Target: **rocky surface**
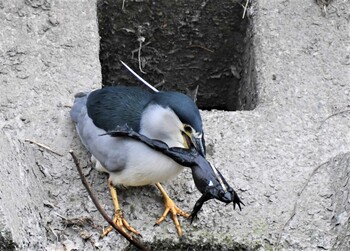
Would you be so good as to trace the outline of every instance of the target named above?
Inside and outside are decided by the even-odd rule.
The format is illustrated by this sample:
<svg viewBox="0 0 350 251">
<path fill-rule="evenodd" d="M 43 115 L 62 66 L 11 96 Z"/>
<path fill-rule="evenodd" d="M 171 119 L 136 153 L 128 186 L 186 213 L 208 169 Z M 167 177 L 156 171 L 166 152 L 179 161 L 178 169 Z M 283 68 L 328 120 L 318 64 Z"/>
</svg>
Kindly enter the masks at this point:
<svg viewBox="0 0 350 251">
<path fill-rule="evenodd" d="M 170 218 L 158 227 L 152 226 L 163 210 L 162 198 L 154 187 L 131 188 L 118 191 L 125 218 L 142 233 L 144 242 L 151 244 L 154 250 L 345 250 L 350 246 L 349 227 L 350 122 L 349 17 L 350 5 L 348 1 L 333 1 L 322 9 L 315 1 L 274 1 L 258 0 L 249 10 L 249 16 L 253 21 L 253 38 L 258 104 L 254 110 L 231 112 L 217 111 L 203 112 L 210 161 L 217 166 L 240 195 L 246 205 L 241 212 L 214 201 L 206 203 L 193 225 L 181 218 L 185 238 L 179 240 Z M 101 71 L 98 56 L 99 40 L 96 16 L 96 3 L 92 1 L 0 1 L 1 32 L 0 59 L 0 144 L 1 148 L 0 191 L 0 250 L 122 250 L 130 244 L 113 232 L 103 239 L 97 237 L 106 224 L 95 208 L 82 185 L 68 151 L 72 148 L 79 157 L 85 173 L 105 209 L 112 214 L 113 209 L 106 182 L 106 176 L 93 170 L 87 154 L 80 143 L 67 113 L 75 92 L 98 87 L 101 81 Z M 167 190 L 181 208 L 189 212 L 200 195 L 194 186 L 189 170 L 185 170 L 178 178 L 165 184 Z M 30 143 L 26 139 L 49 146 L 56 154 Z"/>
<path fill-rule="evenodd" d="M 58 207 L 61 216 L 70 217 L 72 208 L 68 199 L 75 194 L 78 198 L 84 192 L 68 154 L 75 132 L 69 118 L 67 105 L 71 104 L 74 93 L 84 88 L 97 87 L 101 80 L 100 67 L 98 58 L 99 38 L 97 31 L 95 2 L 65 1 L 50 1 L 19 0 L 15 1 L 0 1 L 0 94 L 0 143 L 1 149 L 0 158 L 1 162 L 0 177 L 0 250 L 10 250 L 16 247 L 20 250 L 43 250 L 56 242 L 56 237 L 60 244 L 66 239 L 54 225 L 60 224 L 64 230 L 63 219 L 58 216 Z M 26 139 L 47 145 L 62 156 L 46 151 L 34 144 L 29 143 Z"/>
</svg>

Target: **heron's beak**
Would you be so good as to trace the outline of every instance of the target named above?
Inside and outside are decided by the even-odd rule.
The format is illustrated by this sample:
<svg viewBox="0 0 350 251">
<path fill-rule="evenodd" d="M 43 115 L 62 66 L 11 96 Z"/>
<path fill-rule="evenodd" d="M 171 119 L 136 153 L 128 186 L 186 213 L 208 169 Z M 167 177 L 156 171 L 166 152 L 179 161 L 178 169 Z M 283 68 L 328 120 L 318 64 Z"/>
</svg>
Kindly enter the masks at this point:
<svg viewBox="0 0 350 251">
<path fill-rule="evenodd" d="M 199 136 L 195 136 L 192 134 L 191 140 L 193 144 L 199 153 L 204 157 L 206 156 L 206 152 L 204 138 L 203 134 L 202 134 Z"/>
<path fill-rule="evenodd" d="M 197 135 L 196 135 L 193 133 L 188 132 L 184 132 L 184 139 L 186 147 L 189 148 L 190 148 L 192 144 L 200 154 L 201 154 L 204 158 L 206 154 L 205 145 L 203 134 Z"/>
</svg>

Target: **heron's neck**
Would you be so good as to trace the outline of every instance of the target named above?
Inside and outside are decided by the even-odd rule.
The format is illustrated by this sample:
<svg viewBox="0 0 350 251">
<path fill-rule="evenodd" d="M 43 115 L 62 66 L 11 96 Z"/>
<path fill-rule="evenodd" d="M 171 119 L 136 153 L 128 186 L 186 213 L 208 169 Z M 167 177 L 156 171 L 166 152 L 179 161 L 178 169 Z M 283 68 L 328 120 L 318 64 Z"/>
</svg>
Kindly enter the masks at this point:
<svg viewBox="0 0 350 251">
<path fill-rule="evenodd" d="M 160 140 L 166 143 L 170 147 L 184 147 L 183 138 L 181 132 L 182 123 L 172 109 L 163 107 L 156 104 L 152 104 L 147 107 L 142 114 L 141 121 L 141 128 L 140 133 L 150 138 Z"/>
</svg>

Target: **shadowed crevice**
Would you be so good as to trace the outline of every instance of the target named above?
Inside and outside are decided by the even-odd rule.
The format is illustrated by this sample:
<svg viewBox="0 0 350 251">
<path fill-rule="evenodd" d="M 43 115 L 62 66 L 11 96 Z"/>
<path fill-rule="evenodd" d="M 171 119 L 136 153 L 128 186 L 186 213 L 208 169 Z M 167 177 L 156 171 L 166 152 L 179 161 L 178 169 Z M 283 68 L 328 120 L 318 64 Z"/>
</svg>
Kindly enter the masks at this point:
<svg viewBox="0 0 350 251">
<path fill-rule="evenodd" d="M 101 37 L 100 46 L 100 56 L 103 78 L 103 85 L 142 85 L 121 65 L 120 60 L 124 61 L 150 83 L 160 90 L 176 90 L 185 93 L 187 89 L 191 90 L 199 86 L 197 105 L 202 109 L 239 110 L 251 110 L 255 108 L 257 100 L 254 57 L 251 40 L 251 21 L 248 13 L 242 19 L 245 1 L 235 1 L 227 0 L 218 2 L 212 1 L 125 1 L 123 6 L 123 1 L 104 0 L 98 2 L 98 10 L 99 32 Z"/>
</svg>

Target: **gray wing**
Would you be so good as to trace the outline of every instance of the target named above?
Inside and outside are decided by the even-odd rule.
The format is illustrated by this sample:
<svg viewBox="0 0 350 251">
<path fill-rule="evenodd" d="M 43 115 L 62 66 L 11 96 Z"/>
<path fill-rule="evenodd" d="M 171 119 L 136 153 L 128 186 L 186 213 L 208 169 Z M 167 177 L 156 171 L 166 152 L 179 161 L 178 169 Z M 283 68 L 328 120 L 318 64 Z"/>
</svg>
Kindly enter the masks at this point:
<svg viewBox="0 0 350 251">
<path fill-rule="evenodd" d="M 87 149 L 107 170 L 112 172 L 117 171 L 123 170 L 126 162 L 126 155 L 123 154 L 123 150 L 125 150 L 125 139 L 119 138 L 115 138 L 108 136 L 99 136 L 107 132 L 105 130 L 100 128 L 96 126 L 92 119 L 88 116 L 87 105 L 88 99 L 92 92 L 87 92 L 83 93 L 79 93 L 75 95 L 74 103 L 70 112 L 71 119 L 76 123 L 76 129 L 79 136 L 83 144 Z"/>
</svg>

